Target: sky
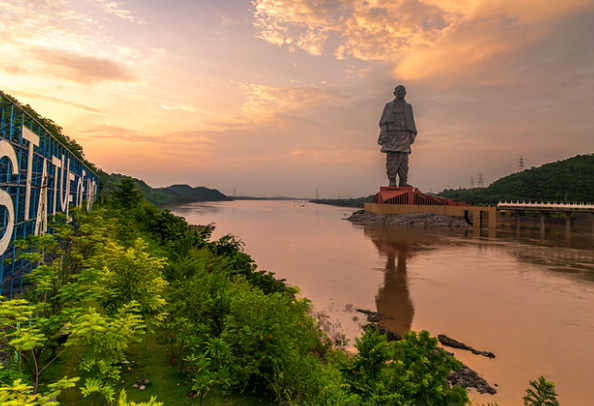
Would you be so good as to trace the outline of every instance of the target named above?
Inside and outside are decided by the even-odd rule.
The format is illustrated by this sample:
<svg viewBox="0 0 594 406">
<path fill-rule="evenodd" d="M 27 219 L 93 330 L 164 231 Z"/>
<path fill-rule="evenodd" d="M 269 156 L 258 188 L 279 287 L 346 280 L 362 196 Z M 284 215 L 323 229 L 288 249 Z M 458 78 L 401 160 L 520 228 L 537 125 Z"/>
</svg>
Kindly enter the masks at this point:
<svg viewBox="0 0 594 406">
<path fill-rule="evenodd" d="M 406 99 L 413 107 L 418 134 L 410 159 L 409 183 L 428 193 L 450 188 L 469 187 L 482 179 L 485 186 L 520 169 L 520 159 L 525 168 L 594 152 L 594 0 L 75 0 L 0 0 L 0 89 L 62 126 L 64 132 L 83 146 L 87 159 L 106 172 L 134 176 L 157 188 L 181 183 L 214 188 L 228 195 L 346 198 L 371 195 L 387 184 L 384 155 L 377 144 L 381 112 L 399 83 L 407 87 Z"/>
</svg>

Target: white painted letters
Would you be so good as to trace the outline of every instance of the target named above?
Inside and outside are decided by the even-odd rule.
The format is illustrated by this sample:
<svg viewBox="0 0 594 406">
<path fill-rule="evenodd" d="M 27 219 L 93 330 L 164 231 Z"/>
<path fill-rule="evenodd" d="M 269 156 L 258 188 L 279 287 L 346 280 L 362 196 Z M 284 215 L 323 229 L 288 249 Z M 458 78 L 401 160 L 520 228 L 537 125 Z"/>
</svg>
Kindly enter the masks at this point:
<svg viewBox="0 0 594 406">
<path fill-rule="evenodd" d="M 43 163 L 42 180 L 38 204 L 36 213 L 37 213 L 34 233 L 35 235 L 44 234 L 47 230 L 47 199 L 48 181 L 47 166 L 48 162 L 44 158 Z"/>
<path fill-rule="evenodd" d="M 27 176 L 26 186 L 25 209 L 25 221 L 30 220 L 30 211 L 31 189 L 33 170 L 34 150 L 34 146 L 39 146 L 39 136 L 34 133 L 26 127 L 23 126 L 22 133 L 23 138 L 29 141 L 28 161 Z"/>
<path fill-rule="evenodd" d="M 2 189 L 0 189 L 0 206 L 4 206 L 6 208 L 7 216 L 7 222 L 4 234 L 0 240 L 0 256 L 4 254 L 12 237 L 15 219 L 14 206 L 12 199 L 9 193 Z M 6 140 L 0 140 L 0 159 L 6 157 L 10 161 L 12 173 L 14 175 L 18 174 L 18 161 L 13 146 Z"/>
</svg>

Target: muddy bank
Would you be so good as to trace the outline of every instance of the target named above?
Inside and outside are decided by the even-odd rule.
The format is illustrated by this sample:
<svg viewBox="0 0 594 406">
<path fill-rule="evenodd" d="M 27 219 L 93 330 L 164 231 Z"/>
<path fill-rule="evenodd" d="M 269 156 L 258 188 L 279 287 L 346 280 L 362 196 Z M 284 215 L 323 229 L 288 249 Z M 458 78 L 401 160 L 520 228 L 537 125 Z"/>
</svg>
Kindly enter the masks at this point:
<svg viewBox="0 0 594 406">
<path fill-rule="evenodd" d="M 463 218 L 439 215 L 427 213 L 393 214 L 376 214 L 368 212 L 364 210 L 360 210 L 355 212 L 349 217 L 345 219 L 360 224 L 378 224 L 401 225 L 430 226 L 438 226 L 462 228 L 469 228 L 471 227 Z"/>
</svg>

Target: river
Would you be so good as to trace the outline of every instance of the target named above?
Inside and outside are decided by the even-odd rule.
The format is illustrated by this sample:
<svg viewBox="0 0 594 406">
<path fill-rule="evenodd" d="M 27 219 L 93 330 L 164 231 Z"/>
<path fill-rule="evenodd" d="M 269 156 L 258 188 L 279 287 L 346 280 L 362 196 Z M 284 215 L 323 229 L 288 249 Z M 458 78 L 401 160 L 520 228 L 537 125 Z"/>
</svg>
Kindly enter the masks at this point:
<svg viewBox="0 0 594 406">
<path fill-rule="evenodd" d="M 537 229 L 526 228 L 518 235 L 513 231 L 498 230 L 498 237 L 473 236 L 472 230 L 397 226 L 385 227 L 356 225 L 344 220 L 355 210 L 296 201 L 239 201 L 192 203 L 171 208 L 172 212 L 186 218 L 190 224 L 216 224 L 213 240 L 230 233 L 245 243 L 245 250 L 256 262 L 261 270 L 274 271 L 278 277 L 300 288 L 302 295 L 312 300 L 316 312 L 323 312 L 353 344 L 366 317 L 354 308 L 377 310 L 388 317 L 381 323 L 399 333 L 409 330 L 427 330 L 434 336 L 445 334 L 478 350 L 494 352 L 496 359 L 490 359 L 461 350 L 447 349 L 498 389 L 497 395 L 481 395 L 471 391 L 471 398 L 476 405 L 498 402 L 500 406 L 523 405 L 522 398 L 530 382 L 542 375 L 555 383 L 560 402 L 565 406 L 591 404 L 594 354 L 594 240 L 591 233 L 574 233 L 568 239 L 562 229 L 550 228 L 543 237 Z"/>
</svg>

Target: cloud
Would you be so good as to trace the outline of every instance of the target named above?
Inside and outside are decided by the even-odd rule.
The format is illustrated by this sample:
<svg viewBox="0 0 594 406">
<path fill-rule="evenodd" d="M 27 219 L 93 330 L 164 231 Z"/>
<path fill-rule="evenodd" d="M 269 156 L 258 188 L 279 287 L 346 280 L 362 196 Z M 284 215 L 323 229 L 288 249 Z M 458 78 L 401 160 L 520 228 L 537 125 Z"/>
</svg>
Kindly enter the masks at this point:
<svg viewBox="0 0 594 406">
<path fill-rule="evenodd" d="M 125 20 L 132 23 L 139 24 L 145 24 L 145 21 L 142 19 L 133 15 L 130 11 L 123 8 L 118 2 L 105 0 L 95 0 L 94 3 L 98 5 L 104 11 L 108 14 L 110 14 Z"/>
<path fill-rule="evenodd" d="M 69 53 L 58 50 L 54 50 L 37 48 L 34 52 L 36 58 L 51 65 L 51 71 L 57 76 L 64 79 L 68 79 L 83 84 L 89 84 L 104 81 L 116 81 L 133 82 L 137 80 L 133 74 L 122 64 L 108 59 Z M 56 69 L 55 66 L 66 68 L 66 73 L 61 69 Z"/>
<path fill-rule="evenodd" d="M 85 84 L 107 81 L 136 81 L 128 66 L 140 59 L 138 51 L 132 48 L 118 45 L 106 31 L 105 21 L 86 13 L 81 9 L 74 9 L 80 4 L 72 4 L 65 0 L 37 0 L 13 2 L 0 0 L 0 59 L 13 62 L 18 54 L 18 62 L 5 64 L 3 70 L 8 73 L 16 76 L 35 75 L 39 72 Z"/>
<path fill-rule="evenodd" d="M 277 118 L 280 114 L 287 113 L 303 114 L 304 112 L 313 110 L 322 105 L 329 103 L 334 103 L 344 98 L 333 89 L 328 89 L 316 87 L 274 87 L 256 84 L 242 84 L 241 86 L 246 93 L 246 102 L 244 103 L 243 110 L 247 117 L 255 121 L 270 120 Z"/>
<path fill-rule="evenodd" d="M 25 97 L 33 99 L 37 99 L 46 100 L 58 103 L 79 109 L 87 111 L 101 115 L 107 115 L 102 111 L 92 107 L 76 103 L 71 102 L 66 100 L 37 93 L 23 92 L 17 90 L 7 91 L 20 97 Z"/>
<path fill-rule="evenodd" d="M 173 167 L 178 171 L 191 171 L 212 164 L 211 154 L 213 143 L 213 134 L 202 131 L 183 131 L 167 133 L 161 133 L 154 135 L 122 127 L 104 125 L 100 125 L 76 134 L 76 139 L 84 141 L 86 155 L 94 162 L 100 163 L 108 171 L 118 171 L 132 175 L 141 171 L 171 171 Z"/>
<path fill-rule="evenodd" d="M 550 33 L 551 27 L 566 19 L 594 9 L 594 3 L 587 0 L 571 0 L 562 2 L 555 0 L 503 0 L 484 2 L 469 0 L 372 0 L 363 2 L 358 0 L 254 0 L 254 25 L 257 37 L 292 51 L 302 50 L 314 55 L 332 55 L 338 59 L 354 58 L 372 62 L 387 62 L 393 65 L 393 74 L 406 80 L 415 80 L 441 73 L 455 73 L 459 75 L 461 69 L 519 54 L 522 50 Z"/>
<path fill-rule="evenodd" d="M 285 46 L 292 50 L 301 49 L 316 55 L 329 54 L 342 59 L 351 57 L 371 61 L 393 60 L 416 44 L 432 41 L 440 30 L 445 29 L 450 23 L 445 18 L 445 13 L 439 7 L 416 1 L 381 1 L 362 2 L 358 0 L 341 1 L 337 0 L 259 0 L 255 2 L 254 25 L 257 30 L 257 36 L 280 46 Z"/>
<path fill-rule="evenodd" d="M 160 107 L 166 110 L 179 110 L 187 112 L 197 112 L 198 110 L 199 109 L 189 106 L 183 106 L 185 105 L 176 106 L 160 105 Z"/>
<path fill-rule="evenodd" d="M 297 148 L 293 148 L 290 153 L 290 155 L 295 156 L 303 156 L 312 157 L 318 159 L 322 158 L 326 159 L 330 157 L 339 157 L 342 155 L 340 151 L 332 151 L 318 150 L 310 149 L 304 150 Z"/>
<path fill-rule="evenodd" d="M 135 144 L 156 145 L 166 147 L 178 148 L 181 146 L 195 146 L 200 145 L 207 146 L 213 144 L 212 136 L 213 132 L 201 131 L 182 131 L 153 135 L 122 127 L 107 125 L 99 125 L 92 128 L 82 131 L 80 138 L 88 140 L 117 140 Z"/>
</svg>

